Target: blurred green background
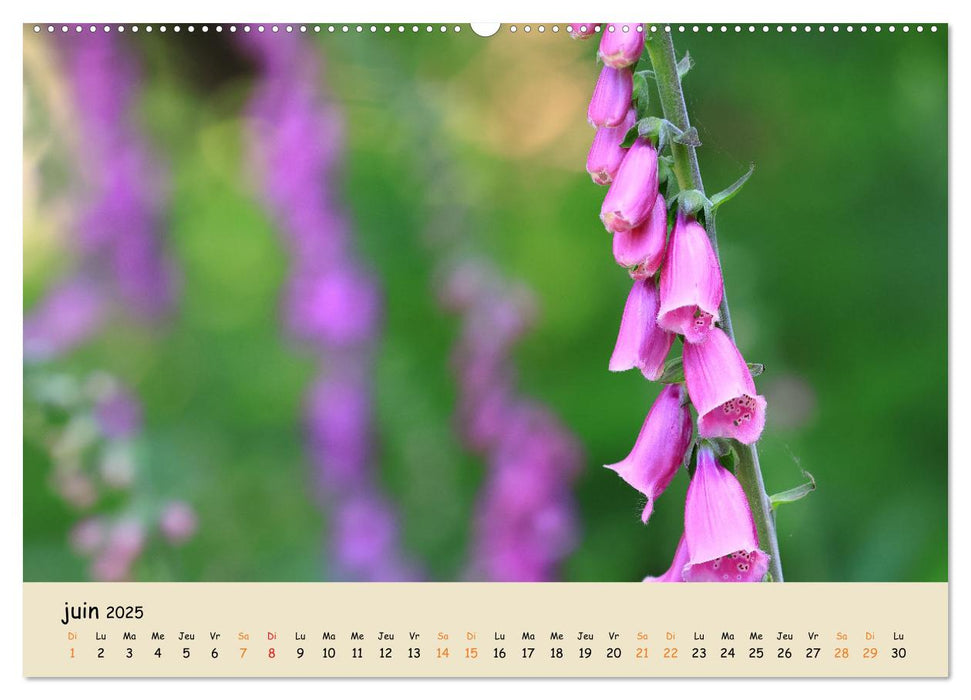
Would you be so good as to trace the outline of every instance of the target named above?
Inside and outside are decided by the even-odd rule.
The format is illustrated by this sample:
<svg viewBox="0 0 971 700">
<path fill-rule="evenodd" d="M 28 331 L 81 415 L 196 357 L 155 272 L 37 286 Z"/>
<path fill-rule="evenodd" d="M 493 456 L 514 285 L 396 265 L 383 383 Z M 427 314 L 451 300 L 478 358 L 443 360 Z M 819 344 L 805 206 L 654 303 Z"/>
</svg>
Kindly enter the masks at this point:
<svg viewBox="0 0 971 700">
<path fill-rule="evenodd" d="M 819 487 L 809 498 L 779 510 L 778 527 L 786 579 L 810 581 L 935 581 L 947 579 L 947 35 L 937 33 L 767 33 L 679 33 L 674 44 L 696 60 L 685 81 L 689 110 L 702 138 L 701 167 L 710 193 L 728 185 L 755 162 L 755 176 L 718 217 L 724 275 L 741 351 L 768 369 L 756 382 L 768 400 L 768 424 L 759 449 L 769 493 L 791 488 L 811 471 Z M 533 288 L 540 306 L 539 320 L 514 351 L 522 391 L 547 403 L 584 444 L 586 466 L 576 486 L 582 539 L 562 570 L 565 580 L 627 581 L 666 570 L 682 527 L 684 474 L 659 499 L 650 527 L 639 524 L 640 496 L 602 466 L 625 457 L 657 389 L 638 374 L 606 371 L 630 280 L 615 264 L 597 214 L 604 191 L 591 183 L 583 168 L 592 131 L 585 121 L 586 102 L 597 77 L 596 41 L 572 41 L 563 34 L 511 33 L 485 39 L 468 31 L 412 35 L 324 34 L 307 37 L 319 47 L 325 81 L 344 113 L 347 142 L 343 192 L 362 254 L 380 274 L 388 303 L 376 369 L 381 479 L 400 509 L 404 544 L 435 580 L 457 579 L 465 561 L 470 517 L 483 471 L 480 461 L 464 452 L 451 428 L 455 391 L 447 360 L 459 323 L 439 310 L 434 299 L 433 260 L 422 237 L 436 206 L 463 209 L 466 236 L 509 277 Z M 322 554 L 325 520 L 310 498 L 299 421 L 303 391 L 314 374 L 314 360 L 287 341 L 277 315 L 288 259 L 254 192 L 241 116 L 253 75 L 225 36 L 156 34 L 126 37 L 145 70 L 140 122 L 171 172 L 169 246 L 182 271 L 180 312 L 162 332 L 117 325 L 57 366 L 82 373 L 105 368 L 132 383 L 145 404 L 144 480 L 154 492 L 191 501 L 201 515 L 198 535 L 181 550 L 155 547 L 142 557 L 134 575 L 147 580 L 314 580 L 327 575 Z M 28 421 L 24 437 L 24 579 L 77 581 L 87 576 L 85 561 L 70 552 L 65 534 L 78 516 L 51 492 L 43 437 Z M 70 266 L 64 217 L 52 219 L 42 185 L 36 200 L 27 202 L 24 247 L 26 309 Z M 60 143 L 33 64 L 58 38 L 25 34 L 28 142 Z M 427 167 L 432 151 L 449 154 L 448 175 Z"/>
</svg>

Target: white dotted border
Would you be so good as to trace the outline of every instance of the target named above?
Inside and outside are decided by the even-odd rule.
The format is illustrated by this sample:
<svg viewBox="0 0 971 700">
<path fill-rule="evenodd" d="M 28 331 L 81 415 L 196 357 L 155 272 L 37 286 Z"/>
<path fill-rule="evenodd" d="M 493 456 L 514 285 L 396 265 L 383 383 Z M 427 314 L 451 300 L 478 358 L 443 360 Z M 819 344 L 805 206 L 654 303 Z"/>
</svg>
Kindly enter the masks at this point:
<svg viewBox="0 0 971 700">
<path fill-rule="evenodd" d="M 198 31 L 232 32 L 311 33 L 422 33 L 460 33 L 463 27 L 456 25 L 281 25 L 246 24 L 242 25 L 186 25 L 184 29 L 191 33 Z M 724 25 L 650 25 L 650 31 L 658 31 L 661 27 L 665 32 L 750 33 L 770 33 L 773 29 L 776 33 L 845 32 L 875 33 L 900 31 L 906 33 L 913 31 L 921 33 L 928 29 L 933 33 L 938 31 L 938 25 Z M 55 33 L 111 31 L 136 33 L 140 31 L 165 33 L 170 30 L 179 34 L 183 29 L 183 25 L 130 25 L 34 24 L 33 33 Z M 503 25 L 509 33 L 530 33 L 561 32 L 561 25 L 513 25 Z M 611 24 L 605 25 L 594 25 L 594 34 L 606 30 L 615 31 L 618 26 L 626 33 L 633 26 Z M 575 26 L 581 31 L 587 32 L 588 25 L 563 25 L 562 29 L 569 33 Z M 635 25 L 638 32 L 644 31 L 641 25 Z"/>
</svg>

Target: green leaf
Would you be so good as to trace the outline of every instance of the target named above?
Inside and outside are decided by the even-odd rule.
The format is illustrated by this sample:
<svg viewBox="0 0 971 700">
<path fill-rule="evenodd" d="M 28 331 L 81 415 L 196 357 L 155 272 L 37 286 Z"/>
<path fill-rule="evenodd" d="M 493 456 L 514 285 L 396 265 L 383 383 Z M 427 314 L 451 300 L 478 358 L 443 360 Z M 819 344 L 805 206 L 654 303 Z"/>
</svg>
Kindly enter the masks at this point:
<svg viewBox="0 0 971 700">
<path fill-rule="evenodd" d="M 696 148 L 702 146 L 697 130 L 693 127 L 691 127 L 687 130 L 679 133 L 672 139 L 677 143 Z"/>
<path fill-rule="evenodd" d="M 684 212 L 690 215 L 695 215 L 707 206 L 711 206 L 711 203 L 705 195 L 701 191 L 694 189 L 681 191 L 678 196 L 679 205 Z"/>
<path fill-rule="evenodd" d="M 645 69 L 646 70 L 637 71 L 634 75 L 635 80 L 640 76 L 646 79 L 656 79 L 656 76 L 653 70 Z"/>
<path fill-rule="evenodd" d="M 808 472 L 803 470 L 803 475 L 808 478 L 808 481 L 798 486 L 770 496 L 771 509 L 775 510 L 780 505 L 788 503 L 792 503 L 800 500 L 816 489 L 816 483 L 814 477 Z"/>
<path fill-rule="evenodd" d="M 621 145 L 622 148 L 630 148 L 639 136 L 637 125 L 635 123 L 627 133 Z"/>
<path fill-rule="evenodd" d="M 693 476 L 693 467 L 696 463 L 696 454 L 698 442 L 695 430 L 693 425 L 693 431 L 692 440 L 685 452 L 682 462 L 682 466 Z"/>
<path fill-rule="evenodd" d="M 660 135 L 664 125 L 665 120 L 655 116 L 649 116 L 639 120 L 636 124 L 639 136 L 649 138 L 661 147 L 659 141 Z"/>
<path fill-rule="evenodd" d="M 678 356 L 669 360 L 665 364 L 664 369 L 658 381 L 665 384 L 671 384 L 680 383 L 685 381 L 682 357 Z"/>
<path fill-rule="evenodd" d="M 732 440 L 725 438 L 715 438 L 706 440 L 707 443 L 717 457 L 725 457 L 731 453 L 733 449 Z"/>
<path fill-rule="evenodd" d="M 677 71 L 679 79 L 682 79 L 690 70 L 694 66 L 694 62 L 689 53 L 686 50 L 684 57 L 677 64 Z"/>
<path fill-rule="evenodd" d="M 752 175 L 755 167 L 753 163 L 747 173 L 737 180 L 734 184 L 711 197 L 711 203 L 713 210 L 717 210 L 721 205 L 733 198 Z"/>
<path fill-rule="evenodd" d="M 658 178 L 659 184 L 663 185 L 676 179 L 673 170 L 673 160 L 663 156 L 658 158 Z"/>
</svg>

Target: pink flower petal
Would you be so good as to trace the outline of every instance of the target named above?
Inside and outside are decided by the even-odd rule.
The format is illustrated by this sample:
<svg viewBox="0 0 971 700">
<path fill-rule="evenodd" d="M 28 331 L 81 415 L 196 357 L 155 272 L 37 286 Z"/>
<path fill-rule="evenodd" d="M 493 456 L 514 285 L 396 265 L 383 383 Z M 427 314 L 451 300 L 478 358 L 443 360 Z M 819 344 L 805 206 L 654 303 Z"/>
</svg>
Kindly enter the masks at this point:
<svg viewBox="0 0 971 700">
<path fill-rule="evenodd" d="M 655 382 L 662 374 L 665 360 L 669 352 L 675 336 L 658 328 L 655 320 L 658 306 L 658 293 L 654 281 L 650 279 L 634 281 L 624 309 L 617 341 L 609 363 L 609 371 L 625 371 L 635 367 L 639 368 L 647 379 Z"/>
<path fill-rule="evenodd" d="M 661 326 L 670 332 L 682 334 L 688 343 L 703 343 L 715 322 L 719 320 L 719 307 L 723 294 L 723 284 L 720 266 L 704 228 L 696 221 L 679 212 L 668 246 L 661 277 L 661 303 L 658 321 Z"/>
<path fill-rule="evenodd" d="M 683 350 L 683 360 L 687 389 L 692 402 L 699 414 L 699 436 L 707 438 L 724 437 L 736 439 L 745 444 L 750 444 L 758 440 L 764 428 L 766 403 L 764 398 L 758 395 L 748 366 L 734 344 L 722 330 L 716 327 L 711 330 L 707 342 L 700 344 L 685 343 Z"/>
<path fill-rule="evenodd" d="M 653 276 L 661 266 L 664 258 L 667 230 L 667 209 L 663 195 L 658 194 L 653 207 L 646 221 L 636 228 L 615 233 L 613 239 L 613 254 L 618 265 L 630 269 L 633 279 L 641 279 Z"/>
<path fill-rule="evenodd" d="M 702 446 L 698 451 L 697 468 L 688 490 L 685 511 L 685 539 L 690 559 L 683 569 L 685 581 L 723 581 L 730 582 L 761 581 L 768 569 L 768 556 L 759 549 L 754 521 L 743 489 L 733 474 L 719 465 L 710 449 Z"/>
<path fill-rule="evenodd" d="M 613 470 L 629 484 L 648 498 L 642 514 L 642 521 L 646 524 L 651 515 L 655 498 L 664 491 L 679 469 L 691 440 L 692 432 L 691 416 L 687 406 L 683 404 L 683 389 L 676 383 L 664 387 L 650 409 L 630 454 L 621 462 L 604 466 Z"/>
</svg>

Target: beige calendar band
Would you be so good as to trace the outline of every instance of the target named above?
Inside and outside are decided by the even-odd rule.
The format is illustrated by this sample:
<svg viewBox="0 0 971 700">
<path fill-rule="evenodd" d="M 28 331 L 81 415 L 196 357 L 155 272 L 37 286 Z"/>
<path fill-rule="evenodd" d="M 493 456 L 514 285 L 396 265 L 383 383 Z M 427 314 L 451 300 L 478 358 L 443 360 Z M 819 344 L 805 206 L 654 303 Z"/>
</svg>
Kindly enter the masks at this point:
<svg viewBox="0 0 971 700">
<path fill-rule="evenodd" d="M 496 584 L 473 583 L 24 583 L 24 675 L 33 677 L 74 676 L 216 677 L 221 676 L 547 677 L 774 676 L 821 677 L 939 677 L 948 675 L 948 583 L 790 583 L 775 585 L 588 583 Z"/>
</svg>

